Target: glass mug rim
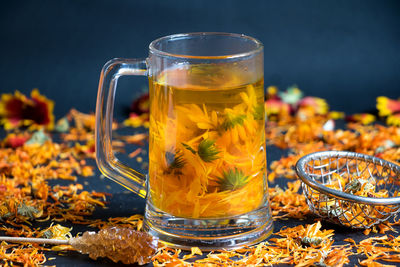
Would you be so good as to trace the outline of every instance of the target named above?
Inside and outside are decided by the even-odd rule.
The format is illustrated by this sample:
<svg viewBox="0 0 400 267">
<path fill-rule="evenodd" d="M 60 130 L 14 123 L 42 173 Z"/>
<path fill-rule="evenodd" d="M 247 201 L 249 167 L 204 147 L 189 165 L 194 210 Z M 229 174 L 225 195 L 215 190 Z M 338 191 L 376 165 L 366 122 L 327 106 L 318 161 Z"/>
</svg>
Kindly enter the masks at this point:
<svg viewBox="0 0 400 267">
<path fill-rule="evenodd" d="M 202 59 L 210 60 L 233 59 L 243 58 L 257 54 L 263 50 L 263 46 L 262 42 L 255 38 L 244 34 L 221 32 L 193 32 L 191 33 L 183 33 L 175 34 L 164 36 L 154 40 L 149 45 L 149 49 L 150 53 L 160 57 L 179 58 Z M 214 56 L 208 55 L 195 55 L 174 53 L 168 52 L 161 49 L 155 47 L 162 42 L 168 41 L 172 41 L 183 40 L 195 37 L 199 37 L 202 36 L 208 37 L 210 36 L 219 37 L 231 37 L 236 38 L 239 40 L 247 39 L 256 46 L 252 49 L 248 49 L 248 51 L 223 55 L 218 55 Z"/>
</svg>

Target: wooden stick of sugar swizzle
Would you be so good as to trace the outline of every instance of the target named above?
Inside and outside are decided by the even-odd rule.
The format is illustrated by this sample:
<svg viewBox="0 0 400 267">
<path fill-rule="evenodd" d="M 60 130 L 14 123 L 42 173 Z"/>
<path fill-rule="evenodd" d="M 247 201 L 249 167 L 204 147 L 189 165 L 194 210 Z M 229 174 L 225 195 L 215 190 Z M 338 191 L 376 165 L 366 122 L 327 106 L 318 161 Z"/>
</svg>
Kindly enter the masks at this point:
<svg viewBox="0 0 400 267">
<path fill-rule="evenodd" d="M 142 265 L 150 262 L 152 257 L 157 250 L 158 240 L 147 233 L 138 231 L 128 228 L 114 226 L 112 227 L 104 228 L 97 233 L 88 231 L 83 233 L 83 235 L 65 240 L 57 239 L 35 238 L 18 237 L 0 236 L 0 241 L 3 241 L 15 243 L 32 243 L 56 245 L 70 245 L 79 252 L 90 255 L 89 257 L 96 260 L 99 257 L 106 257 L 116 262 L 120 261 L 125 264 L 131 264 L 136 263 Z"/>
</svg>

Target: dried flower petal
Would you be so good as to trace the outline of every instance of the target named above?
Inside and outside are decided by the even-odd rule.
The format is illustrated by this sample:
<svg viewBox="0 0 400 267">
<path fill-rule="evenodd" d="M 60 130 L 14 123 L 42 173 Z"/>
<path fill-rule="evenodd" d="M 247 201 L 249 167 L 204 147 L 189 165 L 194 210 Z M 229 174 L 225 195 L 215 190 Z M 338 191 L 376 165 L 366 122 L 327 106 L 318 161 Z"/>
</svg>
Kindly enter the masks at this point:
<svg viewBox="0 0 400 267">
<path fill-rule="evenodd" d="M 57 121 L 56 125 L 55 126 L 55 130 L 58 132 L 64 133 L 68 131 L 70 126 L 67 118 L 65 117 Z"/>
<path fill-rule="evenodd" d="M 36 131 L 26 143 L 28 145 L 37 144 L 42 145 L 47 141 L 51 140 L 51 139 L 47 134 L 46 135 L 42 129 L 37 131 Z"/>
<path fill-rule="evenodd" d="M 303 92 L 296 86 L 294 85 L 290 87 L 284 92 L 278 92 L 278 94 L 281 100 L 284 102 L 294 106 L 298 103 L 303 96 Z"/>
<path fill-rule="evenodd" d="M 31 136 L 29 133 L 25 132 L 21 133 L 12 133 L 8 134 L 4 140 L 3 140 L 2 144 L 6 147 L 16 148 L 24 145 L 25 143 Z"/>
<path fill-rule="evenodd" d="M 327 103 L 324 99 L 316 97 L 305 97 L 301 99 L 298 104 L 300 109 L 301 108 L 312 107 L 315 112 L 315 114 L 324 115 L 328 113 L 329 107 Z"/>
<path fill-rule="evenodd" d="M 270 99 L 265 102 L 265 108 L 268 119 L 272 119 L 273 117 L 271 116 L 278 116 L 278 119 L 284 118 L 288 116 L 290 113 L 290 109 L 291 111 L 290 105 L 284 102 L 279 99 Z"/>
<path fill-rule="evenodd" d="M 130 113 L 129 118 L 124 121 L 123 124 L 126 126 L 135 128 L 139 127 L 143 127 L 148 128 L 149 126 L 149 117 L 148 113 L 144 113 L 139 115 L 136 113 Z"/>
<path fill-rule="evenodd" d="M 389 115 L 387 118 L 386 123 L 389 125 L 398 126 L 399 128 L 400 124 L 400 113 L 395 113 L 397 114 Z"/>
</svg>

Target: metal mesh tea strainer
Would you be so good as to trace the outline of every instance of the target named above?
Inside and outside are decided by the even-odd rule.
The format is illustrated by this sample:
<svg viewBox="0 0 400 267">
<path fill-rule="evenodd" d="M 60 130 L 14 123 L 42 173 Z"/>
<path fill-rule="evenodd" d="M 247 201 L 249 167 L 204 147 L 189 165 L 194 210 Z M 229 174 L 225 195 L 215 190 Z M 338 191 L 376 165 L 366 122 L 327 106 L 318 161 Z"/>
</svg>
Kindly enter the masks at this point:
<svg viewBox="0 0 400 267">
<path fill-rule="evenodd" d="M 387 220 L 400 210 L 400 166 L 378 158 L 358 153 L 342 151 L 325 151 L 310 154 L 303 157 L 296 163 L 296 171 L 302 182 L 302 188 L 308 204 L 311 211 L 317 215 L 332 222 L 354 228 L 369 228 L 374 225 Z"/>
</svg>

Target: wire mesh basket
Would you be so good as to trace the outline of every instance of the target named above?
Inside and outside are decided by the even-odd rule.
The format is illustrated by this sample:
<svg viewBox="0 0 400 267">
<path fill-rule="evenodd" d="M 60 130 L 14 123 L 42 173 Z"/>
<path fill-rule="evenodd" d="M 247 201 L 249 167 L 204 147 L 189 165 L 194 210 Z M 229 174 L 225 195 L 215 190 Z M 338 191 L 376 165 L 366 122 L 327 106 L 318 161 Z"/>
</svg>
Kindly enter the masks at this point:
<svg viewBox="0 0 400 267">
<path fill-rule="evenodd" d="M 388 220 L 390 218 L 400 210 L 400 167 L 390 162 L 374 157 L 358 153 L 342 151 L 324 151 L 306 155 L 299 160 L 296 165 L 296 171 L 302 182 L 302 189 L 309 207 L 312 212 L 321 217 L 334 223 L 354 228 L 359 228 L 364 229 Z"/>
</svg>

